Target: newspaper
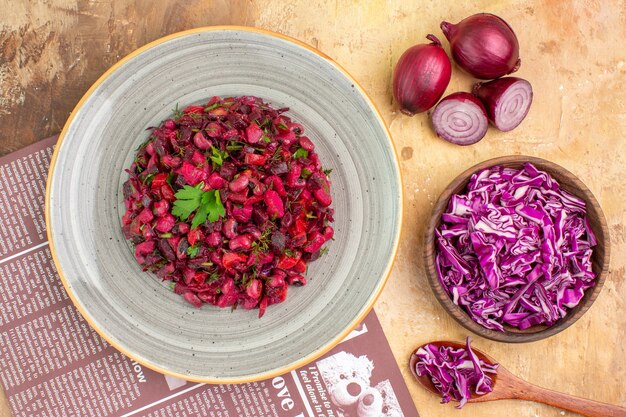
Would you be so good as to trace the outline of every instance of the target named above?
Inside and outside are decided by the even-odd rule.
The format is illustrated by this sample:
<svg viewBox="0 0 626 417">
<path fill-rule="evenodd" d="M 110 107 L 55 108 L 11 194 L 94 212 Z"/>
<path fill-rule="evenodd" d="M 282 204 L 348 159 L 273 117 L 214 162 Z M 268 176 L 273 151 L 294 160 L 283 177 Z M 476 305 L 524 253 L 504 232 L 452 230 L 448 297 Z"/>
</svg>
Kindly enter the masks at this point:
<svg viewBox="0 0 626 417">
<path fill-rule="evenodd" d="M 270 417 L 379 417 L 414 417 L 418 415 L 374 311 L 341 343 L 320 359 L 287 374 L 263 381 L 237 385 L 210 385 L 190 382 L 157 373 L 126 357 L 111 346 L 93 330 L 73 306 L 58 277 L 47 242 L 44 214 L 45 182 L 56 138 L 52 137 L 0 159 L 0 365 L 0 378 L 14 416 L 191 416 L 222 417 L 241 416 Z"/>
</svg>

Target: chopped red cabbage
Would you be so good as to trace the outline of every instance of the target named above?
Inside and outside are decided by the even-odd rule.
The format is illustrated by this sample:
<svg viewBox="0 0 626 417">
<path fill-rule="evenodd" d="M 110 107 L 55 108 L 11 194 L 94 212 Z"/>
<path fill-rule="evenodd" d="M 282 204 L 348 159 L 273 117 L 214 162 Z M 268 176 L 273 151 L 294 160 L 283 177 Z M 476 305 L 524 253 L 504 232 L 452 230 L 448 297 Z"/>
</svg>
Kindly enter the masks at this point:
<svg viewBox="0 0 626 417">
<path fill-rule="evenodd" d="M 548 174 L 527 163 L 521 170 L 496 165 L 473 174 L 464 192 L 452 196 L 436 231 L 436 262 L 439 279 L 455 304 L 463 307 L 474 321 L 489 329 L 504 331 L 504 325 L 525 329 L 539 324 L 551 326 L 581 301 L 585 290 L 595 285 L 597 275 L 592 271 L 591 254 L 597 242 L 586 215 L 586 206 L 584 201 L 560 188 L 558 182 Z"/>
<path fill-rule="evenodd" d="M 462 408 L 473 395 L 483 395 L 493 391 L 493 381 L 489 374 L 496 374 L 498 365 L 485 362 L 474 353 L 470 346 L 471 340 L 468 336 L 465 348 L 456 348 L 449 346 L 440 346 L 433 344 L 428 344 L 418 349 L 415 354 L 418 359 L 415 365 L 415 371 L 418 376 L 429 376 L 435 387 L 442 395 L 442 403 L 447 403 L 452 399 L 459 401 L 458 409 Z"/>
</svg>

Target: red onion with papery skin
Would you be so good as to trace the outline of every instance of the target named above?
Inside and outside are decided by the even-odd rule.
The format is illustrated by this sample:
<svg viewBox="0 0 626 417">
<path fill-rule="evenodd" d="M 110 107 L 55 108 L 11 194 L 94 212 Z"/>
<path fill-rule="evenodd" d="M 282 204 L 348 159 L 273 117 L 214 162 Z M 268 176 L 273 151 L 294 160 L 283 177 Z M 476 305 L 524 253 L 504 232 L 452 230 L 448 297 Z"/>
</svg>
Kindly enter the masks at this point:
<svg viewBox="0 0 626 417">
<path fill-rule="evenodd" d="M 507 77 L 484 83 L 477 83 L 473 89 L 474 94 L 483 102 L 490 122 L 498 129 L 506 132 L 514 129 L 522 122 L 528 113 L 532 102 L 533 94 L 532 88 L 529 82 L 523 79 L 515 77 Z"/>
<path fill-rule="evenodd" d="M 517 71 L 521 64 L 519 56 L 519 44 L 516 36 L 511 27 L 501 18 L 492 14 L 482 13 L 470 16 L 455 25 L 445 21 L 439 26 L 450 43 L 452 55 L 455 61 L 461 68 L 474 77 L 485 80 L 498 78 L 511 73 Z"/>
<path fill-rule="evenodd" d="M 447 141 L 456 144 L 464 146 L 473 144 L 479 141 L 485 136 L 489 124 L 486 111 L 481 101 L 469 92 L 457 92 L 447 96 L 439 102 L 432 113 L 431 118 L 434 129 L 437 135 Z"/>
<path fill-rule="evenodd" d="M 393 78 L 393 93 L 395 100 L 399 103 L 401 112 L 410 116 L 430 109 L 440 99 L 448 85 L 451 77 L 451 63 L 439 40 L 434 35 L 430 34 L 426 37 L 433 43 L 415 45 L 407 50 L 400 58 L 395 68 Z"/>
</svg>

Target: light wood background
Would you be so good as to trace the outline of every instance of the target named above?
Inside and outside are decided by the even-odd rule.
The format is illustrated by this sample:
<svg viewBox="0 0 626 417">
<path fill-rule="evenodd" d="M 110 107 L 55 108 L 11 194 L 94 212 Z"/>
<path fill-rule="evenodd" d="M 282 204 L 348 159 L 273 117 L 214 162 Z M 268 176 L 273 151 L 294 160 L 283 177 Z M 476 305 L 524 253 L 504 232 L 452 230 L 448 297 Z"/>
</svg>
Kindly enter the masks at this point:
<svg viewBox="0 0 626 417">
<path fill-rule="evenodd" d="M 0 0 L 0 154 L 5 154 L 60 131 L 70 111 L 92 82 L 117 60 L 138 47 L 165 34 L 206 25 L 229 24 L 257 26 L 287 34 L 315 46 L 344 66 L 368 91 L 390 127 L 401 161 L 405 198 L 405 212 L 402 241 L 392 275 L 376 309 L 421 416 L 485 416 L 558 417 L 571 414 L 533 403 L 507 401 L 470 405 L 460 411 L 438 404 L 439 400 L 412 382 L 407 366 L 409 353 L 419 344 L 435 339 L 463 340 L 468 333 L 453 321 L 437 303 L 427 283 L 422 263 L 424 224 L 439 193 L 459 172 L 487 158 L 510 154 L 527 154 L 549 159 L 577 174 L 595 194 L 606 214 L 612 239 L 611 273 L 597 301 L 584 317 L 568 330 L 547 340 L 523 345 L 507 345 L 475 337 L 475 345 L 491 354 L 514 373 L 534 383 L 560 391 L 626 406 L 625 334 L 626 326 L 626 289 L 624 285 L 626 234 L 626 3 L 618 0 L 541 1 L 537 0 L 504 1 L 488 0 L 428 1 L 389 0 L 357 1 L 323 0 L 234 0 L 202 1 L 132 0 L 110 1 L 59 0 L 35 1 Z M 491 129 L 484 141 L 466 148 L 448 144 L 433 135 L 426 114 L 409 118 L 397 112 L 391 98 L 391 72 L 402 51 L 432 33 L 444 40 L 438 25 L 443 19 L 455 22 L 476 12 L 492 12 L 506 19 L 514 29 L 520 41 L 522 65 L 518 75 L 531 81 L 536 96 L 528 117 L 517 130 L 504 134 Z M 470 89 L 473 80 L 455 68 L 448 92 Z M 10 416 L 6 401 L 0 394 L 0 417 Z"/>
</svg>

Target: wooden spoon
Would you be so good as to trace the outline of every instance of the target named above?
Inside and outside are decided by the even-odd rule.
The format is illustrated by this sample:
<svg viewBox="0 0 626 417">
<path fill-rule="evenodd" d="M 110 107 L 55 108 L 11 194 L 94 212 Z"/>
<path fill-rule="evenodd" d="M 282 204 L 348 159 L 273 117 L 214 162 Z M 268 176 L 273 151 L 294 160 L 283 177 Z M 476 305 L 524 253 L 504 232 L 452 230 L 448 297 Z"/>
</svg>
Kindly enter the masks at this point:
<svg viewBox="0 0 626 417">
<path fill-rule="evenodd" d="M 626 408 L 595 401 L 557 392 L 534 385 L 515 376 L 500 364 L 495 375 L 490 375 L 493 381 L 493 391 L 487 394 L 479 395 L 473 393 L 469 403 L 483 402 L 506 399 L 515 399 L 526 400 L 544 403 L 590 417 L 626 417 Z M 418 348 L 413 353 L 410 358 L 409 364 L 411 372 L 418 382 L 428 390 L 436 394 L 440 395 L 428 375 L 418 376 L 415 369 L 418 359 L 416 355 Z M 465 345 L 459 343 L 444 341 L 431 342 L 437 346 L 447 346 L 465 349 Z M 472 348 L 478 357 L 489 364 L 497 363 L 494 359 L 479 350 Z"/>
</svg>

